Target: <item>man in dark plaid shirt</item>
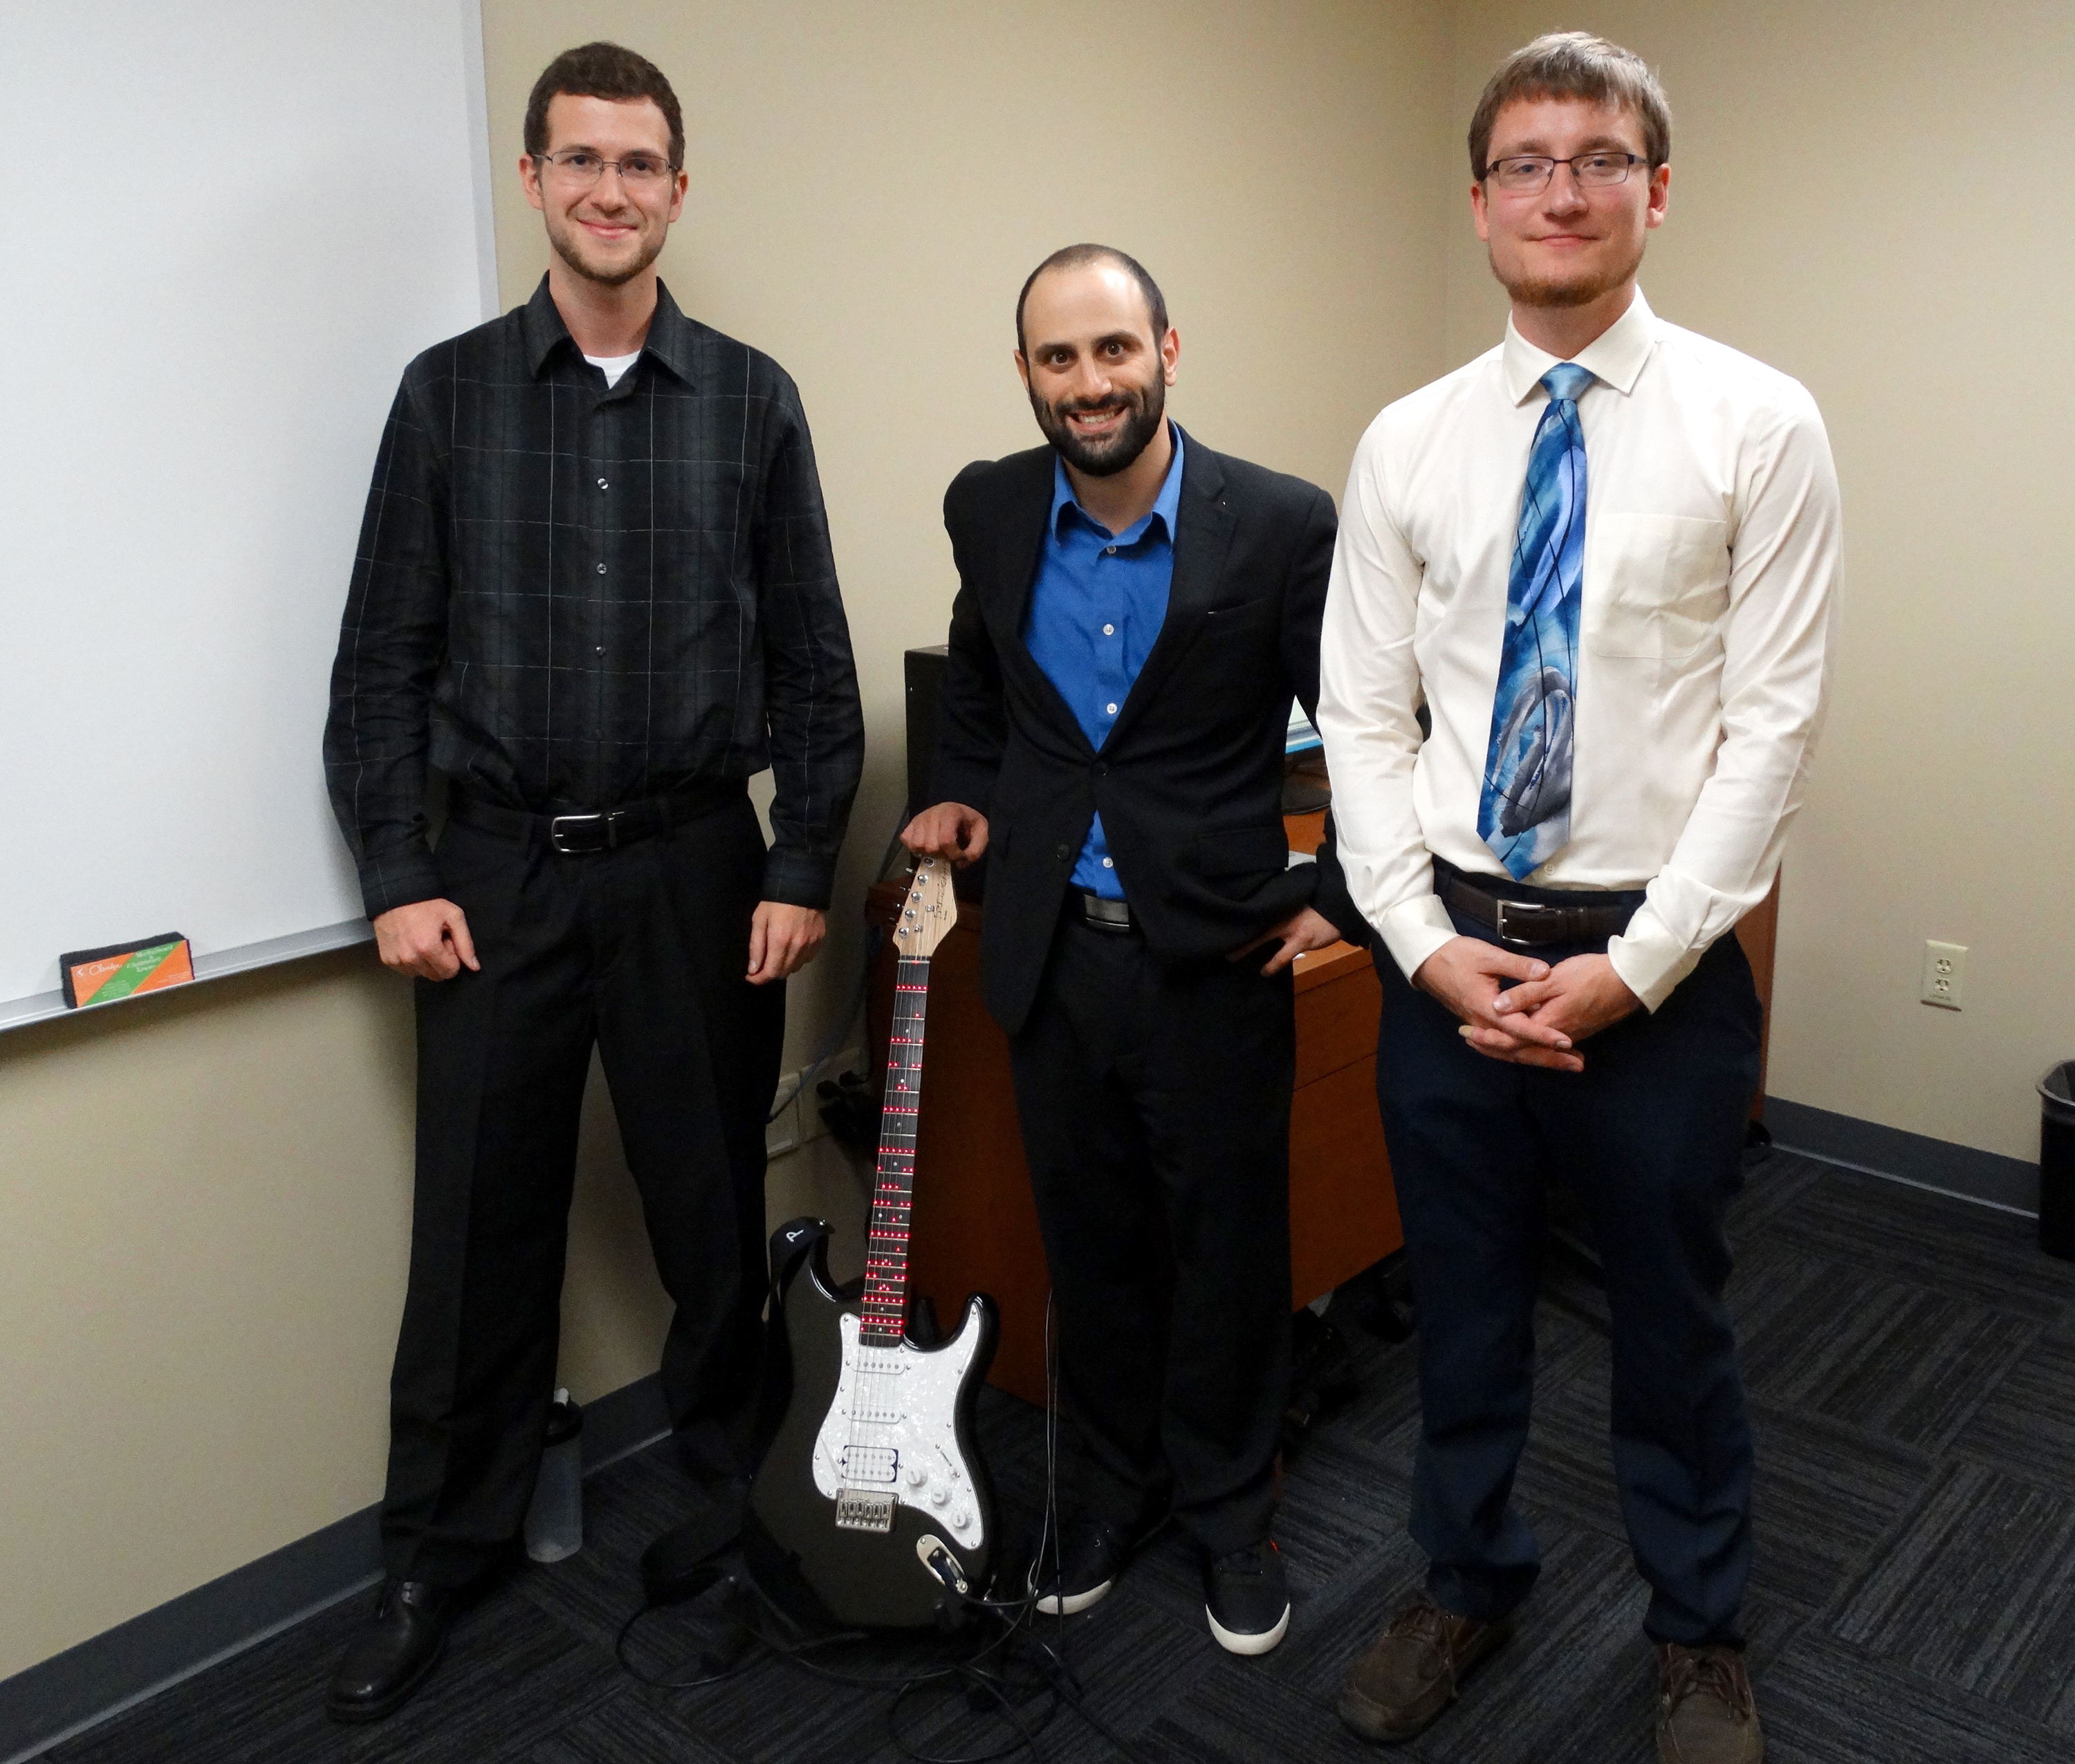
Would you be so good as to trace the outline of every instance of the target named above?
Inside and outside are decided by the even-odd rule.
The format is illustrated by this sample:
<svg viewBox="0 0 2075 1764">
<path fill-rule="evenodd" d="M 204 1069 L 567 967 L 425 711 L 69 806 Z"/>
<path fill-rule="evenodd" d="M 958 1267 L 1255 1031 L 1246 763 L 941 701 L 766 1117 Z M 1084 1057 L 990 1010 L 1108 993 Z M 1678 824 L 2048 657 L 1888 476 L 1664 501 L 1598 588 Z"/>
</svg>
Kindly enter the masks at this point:
<svg viewBox="0 0 2075 1764">
<path fill-rule="evenodd" d="M 781 1056 L 784 979 L 815 953 L 864 751 L 861 710 L 813 454 L 796 388 L 774 362 L 681 315 L 653 267 L 685 188 L 680 108 L 660 71 L 626 49 L 592 43 L 551 64 L 529 101 L 521 176 L 551 242 L 549 272 L 526 306 L 425 353 L 406 372 L 381 444 L 340 640 L 325 746 L 328 782 L 386 963 L 418 981 L 417 1174 L 410 1276 L 391 1386 L 391 1442 L 383 1525 L 390 1580 L 333 1680 L 327 1706 L 342 1721 L 375 1720 L 401 1705 L 432 1670 L 457 1598 L 508 1554 L 528 1507 L 555 1380 L 559 1301 L 579 1115 L 593 1046 L 601 1054 L 663 1283 L 677 1305 L 661 1373 L 682 1459 L 719 1518 L 739 1503 L 763 1294 L 764 1124 Z M 428 768 L 450 780 L 448 824 L 435 851 L 425 823 Z M 768 853 L 745 781 L 768 765 L 776 775 Z"/>
</svg>

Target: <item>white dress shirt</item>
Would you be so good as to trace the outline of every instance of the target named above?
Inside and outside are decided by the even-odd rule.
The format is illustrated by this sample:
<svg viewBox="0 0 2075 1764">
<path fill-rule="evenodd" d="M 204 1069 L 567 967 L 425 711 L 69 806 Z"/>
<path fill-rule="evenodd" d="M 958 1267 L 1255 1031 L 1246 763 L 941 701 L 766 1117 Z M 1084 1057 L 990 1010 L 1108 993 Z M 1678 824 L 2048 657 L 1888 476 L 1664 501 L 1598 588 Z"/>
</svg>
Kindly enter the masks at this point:
<svg viewBox="0 0 2075 1764">
<path fill-rule="evenodd" d="M 1841 556 L 1839 499 L 1828 441 L 1812 397 L 1793 379 L 1725 346 L 1657 319 L 1638 291 L 1625 315 L 1574 359 L 1597 377 L 1578 399 L 1587 456 L 1587 506 L 1570 842 L 1526 880 L 1539 887 L 1646 890 L 1646 900 L 1607 951 L 1622 981 L 1654 1012 L 1717 938 L 1766 896 L 1803 790 L 1826 698 Z M 1340 855 L 1354 900 L 1407 977 L 1456 933 L 1433 888 L 1431 855 L 1502 881 L 1503 868 L 1477 831 L 1517 520 L 1531 441 L 1547 400 L 1538 381 L 1557 362 L 1509 325 L 1503 345 L 1382 411 L 1358 445 L 1345 495 L 1323 628 L 1318 721 L 1332 777 Z M 1414 713 L 1423 697 L 1433 729 L 1423 744 Z"/>
</svg>

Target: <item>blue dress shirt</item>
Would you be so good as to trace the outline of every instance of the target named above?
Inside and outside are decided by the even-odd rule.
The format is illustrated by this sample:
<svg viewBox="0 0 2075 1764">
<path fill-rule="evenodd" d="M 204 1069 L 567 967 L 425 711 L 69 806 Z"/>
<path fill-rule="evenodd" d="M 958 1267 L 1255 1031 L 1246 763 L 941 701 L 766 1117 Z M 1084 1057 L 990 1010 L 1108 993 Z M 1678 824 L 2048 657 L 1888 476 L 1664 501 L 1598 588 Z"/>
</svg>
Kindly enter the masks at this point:
<svg viewBox="0 0 2075 1764">
<path fill-rule="evenodd" d="M 1113 534 L 1087 514 L 1075 499 L 1062 462 L 1055 461 L 1054 490 L 1048 531 L 1022 635 L 1032 656 L 1062 695 L 1095 749 L 1101 749 L 1164 623 L 1171 585 L 1174 534 L 1185 449 L 1181 431 L 1170 423 L 1174 449 L 1170 466 L 1151 512 L 1122 532 Z M 1109 899 L 1124 898 L 1098 812 L 1071 876 L 1073 886 Z"/>
</svg>

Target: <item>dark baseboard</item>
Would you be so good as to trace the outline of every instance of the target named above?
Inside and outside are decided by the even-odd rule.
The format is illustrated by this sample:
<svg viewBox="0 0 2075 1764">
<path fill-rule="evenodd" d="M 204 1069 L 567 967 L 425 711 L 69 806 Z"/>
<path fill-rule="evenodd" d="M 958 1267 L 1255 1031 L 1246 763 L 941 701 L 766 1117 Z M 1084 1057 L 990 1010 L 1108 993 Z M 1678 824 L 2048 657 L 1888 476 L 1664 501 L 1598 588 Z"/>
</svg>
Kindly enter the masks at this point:
<svg viewBox="0 0 2075 1764">
<path fill-rule="evenodd" d="M 382 1575 L 379 1506 L 371 1505 L 0 1682 L 0 1762 L 14 1764 L 375 1583 Z M 652 1442 L 669 1431 L 658 1378 L 652 1375 L 585 1406 L 583 1439 L 586 1474 Z"/>
<path fill-rule="evenodd" d="M 1969 1148 L 1769 1095 L 1765 1101 L 1764 1123 L 1780 1147 L 1873 1174 L 2035 1215 L 2039 1209 L 2039 1170 L 2036 1163 Z"/>
</svg>

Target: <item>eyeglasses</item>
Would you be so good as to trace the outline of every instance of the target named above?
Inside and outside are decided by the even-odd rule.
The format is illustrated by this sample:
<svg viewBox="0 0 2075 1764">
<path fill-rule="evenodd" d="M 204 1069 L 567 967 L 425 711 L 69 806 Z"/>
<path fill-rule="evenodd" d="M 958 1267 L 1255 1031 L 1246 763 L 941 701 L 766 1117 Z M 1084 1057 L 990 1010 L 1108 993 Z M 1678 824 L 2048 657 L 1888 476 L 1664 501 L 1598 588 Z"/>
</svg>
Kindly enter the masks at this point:
<svg viewBox="0 0 2075 1764">
<path fill-rule="evenodd" d="M 545 153 L 533 155 L 557 184 L 568 188 L 586 188 L 599 182 L 608 168 L 617 172 L 624 187 L 634 194 L 652 193 L 661 189 L 678 168 L 661 155 L 643 153 L 631 154 L 618 160 L 608 159 L 594 152 L 579 149 L 551 154 Z"/>
<path fill-rule="evenodd" d="M 1630 153 L 1599 151 L 1561 159 L 1545 155 L 1514 155 L 1493 160 L 1486 167 L 1485 178 L 1496 188 L 1508 193 L 1538 193 L 1547 187 L 1559 164 L 1570 166 L 1574 183 L 1581 187 L 1605 187 L 1625 182 L 1633 166 L 1647 164 L 1645 157 Z"/>
</svg>

